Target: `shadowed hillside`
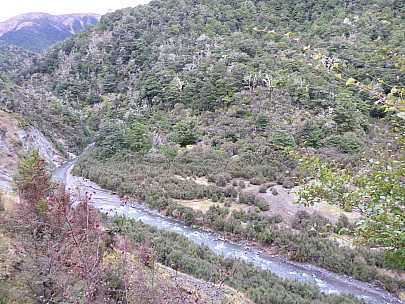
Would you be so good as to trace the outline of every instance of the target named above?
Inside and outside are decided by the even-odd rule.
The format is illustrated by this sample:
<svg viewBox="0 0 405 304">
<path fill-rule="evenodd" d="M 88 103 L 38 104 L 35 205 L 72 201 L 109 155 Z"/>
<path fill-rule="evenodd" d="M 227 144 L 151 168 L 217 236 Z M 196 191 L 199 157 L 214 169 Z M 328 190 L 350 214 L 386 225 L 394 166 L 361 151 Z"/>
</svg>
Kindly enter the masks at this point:
<svg viewBox="0 0 405 304">
<path fill-rule="evenodd" d="M 44 13 L 29 13 L 14 17 L 3 22 L 0 22 L 0 40 L 23 48 L 33 52 L 39 52 L 57 42 L 65 39 L 90 25 L 98 23 L 100 16 L 96 14 L 78 14 L 56 15 L 52 15 Z"/>
</svg>

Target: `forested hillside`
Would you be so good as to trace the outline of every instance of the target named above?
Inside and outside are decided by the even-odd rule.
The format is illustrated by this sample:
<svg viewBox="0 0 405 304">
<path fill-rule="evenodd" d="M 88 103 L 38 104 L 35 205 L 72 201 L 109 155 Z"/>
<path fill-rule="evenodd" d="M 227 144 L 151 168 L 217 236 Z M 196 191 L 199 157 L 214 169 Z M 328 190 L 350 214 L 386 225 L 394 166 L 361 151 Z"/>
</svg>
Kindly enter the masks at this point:
<svg viewBox="0 0 405 304">
<path fill-rule="evenodd" d="M 276 201 L 286 205 L 294 199 L 289 194 L 312 170 L 299 165 L 299 155 L 313 156 L 321 162 L 334 162 L 334 168 L 351 168 L 353 172 L 364 171 L 363 163 L 378 159 L 385 147 L 399 168 L 403 164 L 401 144 L 397 139 L 404 122 L 397 117 L 393 107 L 384 110 L 369 91 L 377 91 L 384 95 L 404 93 L 404 6 L 401 0 L 345 1 L 341 0 L 257 1 L 212 0 L 206 1 L 176 0 L 164 1 L 155 0 L 146 5 L 105 14 L 96 27 L 82 31 L 33 58 L 32 63 L 20 70 L 16 82 L 1 83 L 0 106 L 20 116 L 25 123 L 38 125 L 63 149 L 78 152 L 91 143 L 95 143 L 78 160 L 73 172 L 97 182 L 103 187 L 140 202 L 187 223 L 214 230 L 237 240 L 247 240 L 298 261 L 305 261 L 373 283 L 397 293 L 405 288 L 403 277 L 404 265 L 392 265 L 382 251 L 359 246 L 343 246 L 334 240 L 346 235 L 351 245 L 355 229 L 355 220 L 372 212 L 352 204 L 341 204 L 349 217 L 320 208 L 301 210 L 295 214 L 275 206 Z M 401 248 L 403 227 L 397 227 L 396 248 Z M 403 181 L 398 178 L 398 193 L 404 193 Z M 393 198 L 403 204 L 403 196 Z M 347 187 L 342 197 L 353 190 Z"/>
<path fill-rule="evenodd" d="M 25 50 L 8 44 L 0 41 L 0 78 L 4 78 L 6 74 L 17 71 L 22 69 L 23 66 L 28 64 L 30 59 L 35 55 Z"/>
<path fill-rule="evenodd" d="M 201 140 L 205 133 L 212 141 L 217 134 L 221 142 L 210 142 L 220 148 L 224 144 L 234 144 L 240 140 L 257 145 L 262 140 L 262 147 L 269 143 L 274 135 L 299 143 L 315 147 L 331 147 L 345 153 L 357 153 L 364 143 L 363 136 L 370 128 L 373 119 L 384 115 L 369 96 L 351 87 L 344 86 L 339 78 L 316 69 L 317 62 L 312 60 L 296 45 L 280 37 L 255 32 L 253 28 L 268 28 L 280 33 L 290 32 L 308 46 L 315 47 L 343 66 L 354 76 L 365 81 L 377 81 L 381 79 L 393 86 L 401 87 L 404 72 L 394 65 L 401 52 L 402 33 L 402 7 L 395 1 L 352 3 L 339 1 L 285 3 L 277 1 L 209 1 L 197 2 L 177 1 L 153 2 L 149 5 L 110 13 L 103 17 L 98 27 L 91 31 L 85 31 L 41 55 L 22 76 L 30 80 L 35 77 L 36 85 L 51 92 L 59 98 L 85 112 L 90 127 L 95 131 L 101 130 L 119 138 L 132 129 L 135 121 L 153 131 L 163 144 L 172 142 L 183 145 Z M 130 141 L 137 140 L 132 133 L 126 140 L 120 139 L 115 147 L 107 146 L 113 150 L 105 153 L 109 156 L 126 149 L 142 151 L 142 147 L 131 146 Z M 149 118 L 158 112 L 175 110 L 181 114 L 166 116 L 170 120 L 165 127 L 156 125 Z M 188 138 L 169 138 L 174 126 L 179 123 L 179 127 L 191 128 L 196 133 Z M 226 130 L 226 116 L 242 120 L 230 131 Z M 112 132 L 116 128 L 122 131 Z"/>
</svg>

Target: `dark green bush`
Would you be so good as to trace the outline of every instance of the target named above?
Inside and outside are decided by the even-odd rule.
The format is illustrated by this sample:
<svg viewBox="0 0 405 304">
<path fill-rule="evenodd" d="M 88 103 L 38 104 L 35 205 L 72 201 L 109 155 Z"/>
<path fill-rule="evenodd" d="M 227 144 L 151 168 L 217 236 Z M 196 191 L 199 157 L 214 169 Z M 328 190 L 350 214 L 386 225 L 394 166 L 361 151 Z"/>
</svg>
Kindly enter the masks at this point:
<svg viewBox="0 0 405 304">
<path fill-rule="evenodd" d="M 253 205 L 256 197 L 255 193 L 247 191 L 243 191 L 245 192 L 240 192 L 239 197 L 239 203 L 242 204 Z"/>
<path fill-rule="evenodd" d="M 217 175 L 215 180 L 215 184 L 220 187 L 225 187 L 227 185 L 227 181 L 225 176 L 223 175 Z"/>
<path fill-rule="evenodd" d="M 228 186 L 224 189 L 224 193 L 225 197 L 227 197 L 236 198 L 238 194 L 237 190 L 232 186 Z"/>
<path fill-rule="evenodd" d="M 195 144 L 197 139 L 197 135 L 195 122 L 190 120 L 183 120 L 185 121 L 181 121 L 173 126 L 173 132 L 171 133 L 171 137 L 173 141 L 181 146 L 187 146 L 185 145 Z"/>
<path fill-rule="evenodd" d="M 262 177 L 255 176 L 257 177 L 252 177 L 254 178 L 250 179 L 250 183 L 253 185 L 260 185 L 264 183 L 265 182 L 267 181 Z"/>
<path fill-rule="evenodd" d="M 269 209 L 269 202 L 264 198 L 258 195 L 255 198 L 254 205 L 258 207 L 261 211 L 268 211 Z"/>
<path fill-rule="evenodd" d="M 268 185 L 266 184 L 262 184 L 264 185 L 260 185 L 259 192 L 262 193 L 266 193 L 267 189 L 268 189 Z"/>
<path fill-rule="evenodd" d="M 359 152 L 363 144 L 362 140 L 355 133 L 351 132 L 347 132 L 342 135 L 338 135 L 332 136 L 327 138 L 326 141 L 329 146 L 338 148 L 341 152 L 345 153 L 352 154 Z"/>
<path fill-rule="evenodd" d="M 271 143 L 274 149 L 278 150 L 279 149 L 288 148 L 295 149 L 298 147 L 295 140 L 293 136 L 287 132 L 283 131 L 279 131 L 275 133 L 274 133 L 271 138 Z"/>
<path fill-rule="evenodd" d="M 5 210 L 5 206 L 4 199 L 5 201 L 4 195 L 1 189 L 0 191 L 0 212 L 2 212 Z"/>
<path fill-rule="evenodd" d="M 324 139 L 325 135 L 321 128 L 321 127 L 314 123 L 309 121 L 308 121 L 304 124 L 303 129 L 303 131 L 305 143 L 309 146 L 314 148 L 318 148 L 321 147 L 322 140 Z"/>
</svg>

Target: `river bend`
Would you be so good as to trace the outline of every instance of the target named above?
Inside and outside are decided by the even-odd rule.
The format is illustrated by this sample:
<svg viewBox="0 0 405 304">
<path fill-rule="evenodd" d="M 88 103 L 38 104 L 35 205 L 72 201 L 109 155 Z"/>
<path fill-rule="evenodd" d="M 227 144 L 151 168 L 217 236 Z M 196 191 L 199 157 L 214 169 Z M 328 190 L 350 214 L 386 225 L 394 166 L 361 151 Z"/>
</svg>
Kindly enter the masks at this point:
<svg viewBox="0 0 405 304">
<path fill-rule="evenodd" d="M 239 258 L 252 263 L 258 267 L 269 270 L 273 273 L 281 277 L 301 281 L 305 281 L 317 284 L 322 291 L 326 293 L 344 293 L 353 294 L 369 303 L 378 304 L 386 303 L 391 304 L 401 303 L 398 299 L 386 291 L 376 287 L 368 283 L 362 282 L 347 276 L 328 271 L 310 264 L 288 261 L 286 258 L 266 253 L 258 249 L 249 247 L 242 243 L 229 242 L 216 234 L 198 229 L 192 228 L 178 221 L 162 216 L 156 212 L 152 211 L 140 204 L 126 205 L 122 206 L 120 198 L 116 195 L 111 194 L 96 184 L 86 179 L 72 176 L 70 172 L 74 165 L 74 161 L 70 161 L 55 169 L 52 177 L 56 180 L 60 180 L 65 181 L 67 187 L 71 189 L 77 189 L 77 191 L 93 193 L 92 197 L 92 201 L 97 208 L 112 215 L 124 215 L 129 218 L 140 220 L 145 223 L 152 226 L 169 231 L 178 233 L 187 237 L 194 242 L 198 244 L 205 244 L 215 253 L 228 257 Z"/>
</svg>

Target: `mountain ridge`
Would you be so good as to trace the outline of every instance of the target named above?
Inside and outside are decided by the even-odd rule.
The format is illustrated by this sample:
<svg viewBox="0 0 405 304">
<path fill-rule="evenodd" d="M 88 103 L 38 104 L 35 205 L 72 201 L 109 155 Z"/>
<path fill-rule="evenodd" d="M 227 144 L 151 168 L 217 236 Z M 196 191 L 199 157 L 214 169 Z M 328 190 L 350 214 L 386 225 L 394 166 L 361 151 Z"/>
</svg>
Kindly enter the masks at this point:
<svg viewBox="0 0 405 304">
<path fill-rule="evenodd" d="M 39 52 L 55 43 L 68 37 L 89 26 L 99 22 L 101 15 L 92 13 L 79 13 L 55 15 L 39 12 L 34 12 L 32 13 L 22 14 L 11 18 L 3 22 L 0 22 L 0 39 L 8 43 L 22 47 L 30 51 Z"/>
</svg>

